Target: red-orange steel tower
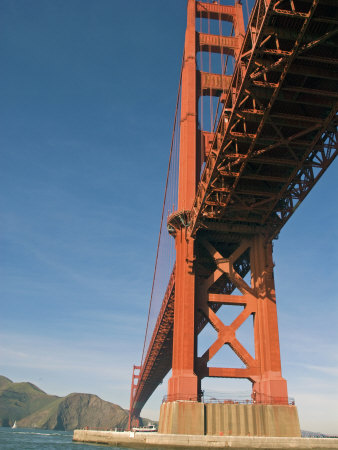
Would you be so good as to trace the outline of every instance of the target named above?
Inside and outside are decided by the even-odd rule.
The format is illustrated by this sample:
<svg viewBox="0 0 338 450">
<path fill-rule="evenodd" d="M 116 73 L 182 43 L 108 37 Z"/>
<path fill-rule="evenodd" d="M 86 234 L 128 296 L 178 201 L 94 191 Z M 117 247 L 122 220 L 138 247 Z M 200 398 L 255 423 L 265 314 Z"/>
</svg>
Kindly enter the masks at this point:
<svg viewBox="0 0 338 450">
<path fill-rule="evenodd" d="M 260 231 L 237 228 L 229 230 L 224 224 L 210 223 L 209 229 L 199 230 L 195 236 L 190 234 L 189 219 L 202 164 L 205 159 L 211 134 L 198 129 L 198 100 L 205 92 L 213 96 L 228 84 L 230 76 L 204 73 L 197 70 L 196 53 L 208 47 L 213 52 L 237 56 L 245 33 L 241 3 L 231 6 L 188 0 L 188 10 L 182 78 L 178 210 L 170 216 L 169 223 L 175 237 L 176 253 L 175 297 L 172 372 L 168 387 L 168 400 L 199 400 L 201 392 L 201 379 L 207 377 L 247 378 L 253 382 L 253 398 L 261 403 L 287 404 L 287 385 L 281 374 L 281 369 L 271 241 Z M 217 18 L 233 23 L 234 34 L 231 38 L 196 32 L 196 17 Z M 245 368 L 214 367 L 208 366 L 209 361 L 223 345 L 228 345 L 245 364 Z M 237 339 L 236 331 L 252 314 L 254 319 L 255 356 L 251 355 Z M 217 339 L 201 357 L 197 357 L 197 335 L 209 321 L 217 333 Z M 241 305 L 245 308 L 230 325 L 226 326 L 216 314 L 221 305 Z M 251 269 L 251 285 L 247 284 L 243 278 Z M 231 295 L 236 287 L 243 295 Z"/>
<path fill-rule="evenodd" d="M 337 109 L 337 30 L 331 18 L 337 16 L 337 2 L 323 0 L 295 0 L 291 2 L 276 0 L 256 0 L 245 33 L 240 1 L 227 6 L 218 1 L 188 0 L 188 15 L 183 64 L 178 100 L 181 110 L 175 117 L 173 141 L 180 128 L 180 150 L 177 210 L 168 218 L 168 231 L 175 238 L 176 264 L 168 270 L 168 284 L 164 291 L 160 281 L 157 291 L 156 323 L 147 330 L 140 372 L 133 376 L 130 413 L 131 419 L 138 417 L 143 406 L 172 367 L 167 401 L 162 404 L 159 431 L 163 433 L 263 435 L 268 436 L 301 436 L 296 406 L 288 403 L 287 383 L 282 377 L 273 271 L 272 241 L 338 154 Z M 243 405 L 228 402 L 216 405 L 201 402 L 201 380 L 206 377 L 235 378 L 248 379 L 252 384 L 252 400 Z M 213 358 L 226 345 L 242 360 L 242 367 L 215 367 Z M 214 101 L 210 100 L 210 130 L 203 129 L 203 108 L 205 96 L 217 97 L 224 106 L 220 116 L 217 112 L 212 126 Z M 217 332 L 214 342 L 201 356 L 198 352 L 199 335 L 208 324 Z M 254 350 L 246 348 L 240 338 L 239 328 L 252 319 Z M 243 309 L 230 323 L 221 319 L 229 304 L 239 306 Z M 223 55 L 237 59 L 233 75 L 229 77 Z M 222 71 L 213 70 L 213 54 L 220 54 Z M 176 186 L 176 174 L 170 162 L 167 183 L 172 172 L 171 186 Z M 231 35 L 223 36 L 222 22 L 232 24 Z M 203 72 L 203 53 L 208 52 L 209 70 Z M 169 209 L 166 194 L 162 213 Z M 211 21 L 219 23 L 219 36 Z M 157 264 L 156 260 L 153 288 L 156 284 Z M 162 221 L 158 249 L 166 247 L 161 247 Z M 180 118 L 180 126 L 176 128 L 176 117 Z M 197 32 L 196 22 L 203 26 Z M 152 293 L 149 312 L 152 307 Z"/>
</svg>

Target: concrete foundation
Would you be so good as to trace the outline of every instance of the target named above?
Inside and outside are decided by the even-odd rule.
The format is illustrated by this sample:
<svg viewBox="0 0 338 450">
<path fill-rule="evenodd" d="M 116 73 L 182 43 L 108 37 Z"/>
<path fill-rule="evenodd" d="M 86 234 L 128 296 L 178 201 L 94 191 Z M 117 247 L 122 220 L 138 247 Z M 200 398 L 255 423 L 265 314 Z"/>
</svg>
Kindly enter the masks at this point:
<svg viewBox="0 0 338 450">
<path fill-rule="evenodd" d="M 175 402 L 166 402 L 161 405 L 159 427 L 159 433 L 170 434 L 206 435 L 249 436 L 288 437 L 301 437 L 297 408 L 292 405 L 235 404 L 213 403 L 205 404 L 197 402 L 177 401 Z"/>
<path fill-rule="evenodd" d="M 224 435 L 245 436 L 260 436 L 283 437 L 300 437 L 301 434 L 297 410 L 296 406 L 286 405 L 238 404 L 216 404 L 205 404 L 206 418 L 206 425 L 205 434 L 210 435 L 218 435 L 222 432 Z"/>
<path fill-rule="evenodd" d="M 162 404 L 160 409 L 159 432 L 165 434 L 179 434 L 200 435 L 205 434 L 205 408 L 203 403 L 190 401 L 176 401 L 172 402 L 167 402 Z"/>
<path fill-rule="evenodd" d="M 259 437 L 237 436 L 185 435 L 181 434 L 177 435 L 170 434 L 148 433 L 138 433 L 83 430 L 74 430 L 73 441 L 78 442 L 101 444 L 117 447 L 140 448 L 149 449 L 163 447 L 171 450 L 175 448 L 186 449 L 200 449 L 213 448 L 226 449 L 231 448 L 232 450 L 241 449 L 263 449 L 268 450 L 277 449 L 284 450 L 289 449 L 300 450 L 311 449 L 316 450 L 321 449 L 325 450 L 334 449 L 338 449 L 338 439 L 332 438 L 297 438 L 275 437 Z"/>
</svg>

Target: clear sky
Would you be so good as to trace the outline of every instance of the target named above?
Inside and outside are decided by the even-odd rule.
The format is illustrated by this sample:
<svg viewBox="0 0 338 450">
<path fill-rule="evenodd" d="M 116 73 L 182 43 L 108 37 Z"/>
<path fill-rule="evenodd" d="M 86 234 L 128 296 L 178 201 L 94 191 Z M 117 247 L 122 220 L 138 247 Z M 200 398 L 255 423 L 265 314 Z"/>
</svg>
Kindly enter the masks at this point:
<svg viewBox="0 0 338 450">
<path fill-rule="evenodd" d="M 89 392 L 128 408 L 132 365 L 140 362 L 149 302 L 185 29 L 185 1 L 51 0 L 2 0 L 0 6 L 0 171 L 0 303 L 0 373 L 16 381 L 31 381 L 50 394 L 65 395 L 72 392 Z M 337 184 L 338 168 L 336 160 L 284 229 L 275 244 L 276 279 L 283 372 L 288 381 L 290 395 L 295 397 L 303 429 L 338 434 L 338 301 L 338 241 Z M 166 381 L 145 407 L 141 415 L 156 418 L 166 387 Z M 226 391 L 230 390 L 218 382 L 213 387 Z"/>
</svg>

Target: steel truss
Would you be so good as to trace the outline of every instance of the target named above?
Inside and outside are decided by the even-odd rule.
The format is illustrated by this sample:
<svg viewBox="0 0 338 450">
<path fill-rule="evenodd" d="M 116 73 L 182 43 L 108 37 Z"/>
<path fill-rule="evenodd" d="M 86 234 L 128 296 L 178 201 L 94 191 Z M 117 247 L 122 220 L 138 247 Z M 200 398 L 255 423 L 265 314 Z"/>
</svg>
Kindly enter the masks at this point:
<svg viewBox="0 0 338 450">
<path fill-rule="evenodd" d="M 192 234 L 207 226 L 207 219 L 236 224 L 254 224 L 266 227 L 272 239 L 277 234 L 337 155 L 337 124 L 338 50 L 337 3 L 333 1 L 310 0 L 294 1 L 270 1 L 258 0 L 255 5 L 225 103 L 225 107 L 218 125 L 198 188 L 192 212 Z"/>
</svg>

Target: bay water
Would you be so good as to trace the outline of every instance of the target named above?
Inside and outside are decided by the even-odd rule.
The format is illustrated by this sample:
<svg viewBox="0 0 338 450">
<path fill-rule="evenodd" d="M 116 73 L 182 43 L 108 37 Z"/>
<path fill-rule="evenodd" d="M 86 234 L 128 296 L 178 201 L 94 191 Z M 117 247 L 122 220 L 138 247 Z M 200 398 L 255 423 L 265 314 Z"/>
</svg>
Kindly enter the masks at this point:
<svg viewBox="0 0 338 450">
<path fill-rule="evenodd" d="M 73 431 L 60 431 L 36 429 L 20 428 L 15 429 L 0 427 L 0 450 L 34 450 L 38 449 L 47 450 L 84 450 L 99 449 L 101 450 L 105 448 L 120 450 L 121 446 L 119 448 L 112 446 L 78 443 L 72 442 L 73 435 Z M 159 448 L 152 448 L 152 450 L 164 450 Z M 129 450 L 126 447 L 125 450 Z"/>
<path fill-rule="evenodd" d="M 34 450 L 38 449 L 49 450 L 85 450 L 98 449 L 102 450 L 103 448 L 118 449 L 115 447 L 110 447 L 86 444 L 72 442 L 73 432 L 69 431 L 62 431 L 46 430 L 22 428 L 11 429 L 11 428 L 0 427 L 0 450 Z"/>
</svg>

